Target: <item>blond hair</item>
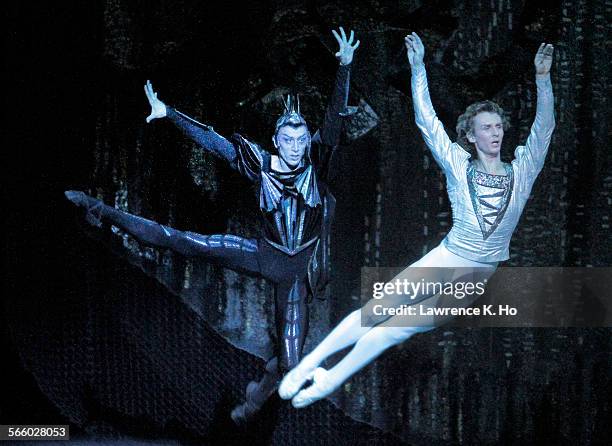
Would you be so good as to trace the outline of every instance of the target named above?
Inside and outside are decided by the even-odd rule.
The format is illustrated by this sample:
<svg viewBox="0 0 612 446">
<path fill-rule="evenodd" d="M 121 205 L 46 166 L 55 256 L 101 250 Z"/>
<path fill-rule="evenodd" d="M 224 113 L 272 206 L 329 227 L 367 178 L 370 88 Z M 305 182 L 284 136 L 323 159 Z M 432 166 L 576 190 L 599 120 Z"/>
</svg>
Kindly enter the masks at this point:
<svg viewBox="0 0 612 446">
<path fill-rule="evenodd" d="M 475 117 L 480 113 L 486 112 L 498 114 L 501 117 L 504 131 L 506 131 L 509 127 L 509 121 L 505 114 L 503 109 L 495 102 L 488 100 L 484 100 L 472 104 L 468 106 L 463 114 L 459 116 L 456 127 L 457 137 L 457 143 L 461 145 L 464 149 L 469 150 L 471 145 L 467 138 L 468 134 L 473 132 L 473 122 Z"/>
</svg>

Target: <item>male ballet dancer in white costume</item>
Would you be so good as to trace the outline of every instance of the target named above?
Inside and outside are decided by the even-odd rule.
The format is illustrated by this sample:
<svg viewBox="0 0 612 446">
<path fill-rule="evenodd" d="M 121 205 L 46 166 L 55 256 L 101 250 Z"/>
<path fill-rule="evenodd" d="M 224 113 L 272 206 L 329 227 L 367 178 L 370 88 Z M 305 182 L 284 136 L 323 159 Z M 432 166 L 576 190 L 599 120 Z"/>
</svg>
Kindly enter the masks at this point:
<svg viewBox="0 0 612 446">
<path fill-rule="evenodd" d="M 484 277 L 492 275 L 499 261 L 509 259 L 509 243 L 536 178 L 543 166 L 554 127 L 554 101 L 550 77 L 553 52 L 553 45 L 541 43 L 534 60 L 537 90 L 537 103 L 536 116 L 525 145 L 515 148 L 515 158 L 510 165 L 500 160 L 501 145 L 507 122 L 500 107 L 491 101 L 483 101 L 470 105 L 458 119 L 457 130 L 459 140 L 466 148 L 472 143 L 477 154 L 476 160 L 460 145 L 451 141 L 437 117 L 430 99 L 424 63 L 424 46 L 416 32 L 404 38 L 412 73 L 411 88 L 416 122 L 428 147 L 446 176 L 448 193 L 452 208 L 453 226 L 442 243 L 399 275 L 419 272 L 414 267 L 439 267 L 440 275 L 452 268 L 484 271 Z M 430 330 L 435 327 L 426 324 L 416 327 L 394 326 L 394 316 L 375 326 L 361 326 L 361 310 L 356 310 L 343 319 L 337 327 L 283 379 L 279 389 L 280 398 L 291 399 L 294 407 L 301 408 L 329 395 L 351 376 L 369 363 L 387 349 L 404 341 L 416 333 Z M 354 344 L 352 350 L 329 371 L 318 367 L 328 356 Z M 301 388 L 311 378 L 313 383 L 308 388 Z"/>
</svg>

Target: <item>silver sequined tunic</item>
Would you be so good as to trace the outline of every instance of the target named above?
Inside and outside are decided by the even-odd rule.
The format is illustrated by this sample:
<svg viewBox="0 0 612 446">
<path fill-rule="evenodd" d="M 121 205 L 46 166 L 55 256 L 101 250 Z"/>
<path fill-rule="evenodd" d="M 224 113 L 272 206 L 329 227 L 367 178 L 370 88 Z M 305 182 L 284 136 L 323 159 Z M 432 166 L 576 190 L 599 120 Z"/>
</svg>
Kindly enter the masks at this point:
<svg viewBox="0 0 612 446">
<path fill-rule="evenodd" d="M 412 72 L 412 88 L 416 123 L 435 159 L 445 173 L 447 180 L 447 189 L 452 209 L 453 225 L 443 242 L 448 250 L 462 257 L 479 262 L 495 262 L 509 259 L 509 243 L 536 178 L 543 166 L 554 127 L 554 103 L 550 77 L 536 79 L 537 89 L 537 105 L 536 116 L 525 145 L 517 147 L 514 154 L 515 158 L 510 165 L 505 165 L 506 176 L 489 175 L 476 171 L 470 162 L 470 154 L 459 145 L 450 140 L 434 111 L 429 94 L 425 68 L 421 66 Z"/>
</svg>

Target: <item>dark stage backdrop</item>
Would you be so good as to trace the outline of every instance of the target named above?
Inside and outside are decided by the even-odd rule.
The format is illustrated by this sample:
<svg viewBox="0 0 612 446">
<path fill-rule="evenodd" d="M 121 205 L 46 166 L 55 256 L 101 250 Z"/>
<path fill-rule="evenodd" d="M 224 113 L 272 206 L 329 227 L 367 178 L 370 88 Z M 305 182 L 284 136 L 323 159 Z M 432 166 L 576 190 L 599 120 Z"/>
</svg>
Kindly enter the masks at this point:
<svg viewBox="0 0 612 446">
<path fill-rule="evenodd" d="M 403 36 L 414 29 L 423 37 L 433 103 L 448 130 L 469 102 L 492 97 L 508 111 L 512 127 L 505 137 L 505 160 L 510 161 L 513 148 L 525 139 L 534 116 L 535 90 L 532 60 L 540 41 L 556 45 L 552 74 L 557 125 L 547 159 L 513 239 L 508 266 L 612 266 L 610 223 L 612 175 L 609 145 L 610 24 L 612 4 L 608 0 L 556 1 L 485 0 L 364 2 L 268 1 L 229 5 L 225 2 L 108 0 L 51 5 L 13 4 L 5 10 L 6 71 L 5 96 L 5 219 L 2 348 L 6 373 L 0 405 L 0 423 L 71 423 L 74 433 L 84 439 L 132 437 L 214 443 L 225 436 L 227 441 L 269 444 L 393 443 L 430 444 L 592 444 L 605 442 L 610 417 L 612 352 L 610 329 L 437 329 L 394 348 L 348 382 L 329 400 L 300 413 L 275 400 L 255 428 L 238 434 L 227 421 L 230 408 L 240 402 L 246 382 L 261 375 L 273 328 L 271 289 L 268 283 L 140 245 L 120 233 L 90 228 L 62 196 L 65 189 L 83 189 L 125 210 L 188 231 L 258 236 L 258 208 L 251 185 L 219 161 L 201 153 L 166 121 L 144 124 L 148 109 L 142 86 L 150 78 L 161 99 L 228 136 L 237 130 L 267 148 L 284 92 L 301 92 L 302 109 L 313 129 L 320 124 L 335 73 L 334 40 L 329 30 L 342 26 L 355 29 L 361 43 L 353 65 L 350 103 L 360 107 L 334 161 L 331 185 L 338 202 L 332 245 L 333 279 L 327 301 L 315 301 L 307 351 L 357 304 L 360 266 L 406 266 L 440 243 L 452 221 L 443 175 L 427 151 L 414 124 Z"/>
</svg>

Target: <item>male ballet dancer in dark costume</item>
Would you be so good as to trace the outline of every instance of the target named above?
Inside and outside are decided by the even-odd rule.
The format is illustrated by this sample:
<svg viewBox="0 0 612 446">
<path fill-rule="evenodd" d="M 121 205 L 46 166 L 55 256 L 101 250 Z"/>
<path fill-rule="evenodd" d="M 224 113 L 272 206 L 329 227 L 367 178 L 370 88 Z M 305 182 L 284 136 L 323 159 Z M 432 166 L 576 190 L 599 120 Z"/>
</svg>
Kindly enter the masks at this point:
<svg viewBox="0 0 612 446">
<path fill-rule="evenodd" d="M 348 38 L 341 26 L 340 32 L 332 31 L 340 46 L 336 56 L 340 63 L 333 92 L 321 129 L 312 136 L 299 109 L 299 102 L 289 96 L 285 105 L 285 112 L 277 121 L 273 141 L 278 153 L 273 155 L 236 133 L 229 140 L 217 134 L 212 127 L 200 123 L 161 102 L 148 80 L 144 90 L 152 110 L 146 121 L 166 117 L 204 149 L 227 161 L 230 166 L 258 185 L 259 204 L 263 219 L 263 238 L 249 239 L 229 234 L 207 235 L 181 231 L 119 210 L 79 191 L 66 191 L 67 198 L 75 204 L 86 209 L 86 219 L 99 227 L 102 219 L 122 229 L 143 243 L 172 250 L 186 256 L 196 256 L 221 266 L 270 280 L 274 284 L 277 337 L 276 355 L 266 363 L 264 377 L 258 382 L 251 381 L 246 390 L 246 401 L 232 410 L 232 418 L 240 425 L 256 414 L 275 390 L 282 374 L 299 364 L 308 326 L 308 298 L 323 293 L 329 277 L 329 239 L 335 201 L 326 184 L 330 158 L 339 143 L 343 117 L 347 114 L 350 66 L 359 41 L 353 44 L 354 32 Z"/>
</svg>

